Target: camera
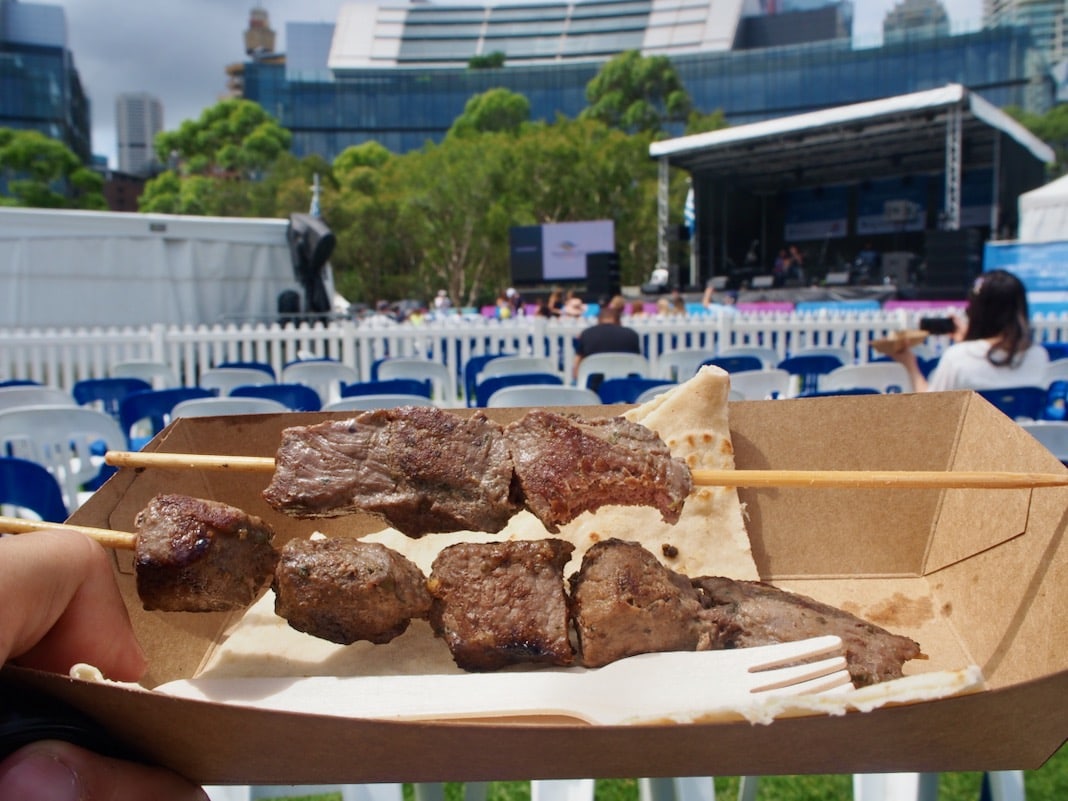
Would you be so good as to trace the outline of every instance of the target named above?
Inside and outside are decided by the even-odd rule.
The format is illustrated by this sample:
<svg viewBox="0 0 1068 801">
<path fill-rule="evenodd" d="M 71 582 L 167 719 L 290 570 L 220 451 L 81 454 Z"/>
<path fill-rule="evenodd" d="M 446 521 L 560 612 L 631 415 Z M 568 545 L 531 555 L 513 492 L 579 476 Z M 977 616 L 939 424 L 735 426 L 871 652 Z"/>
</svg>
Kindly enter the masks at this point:
<svg viewBox="0 0 1068 801">
<path fill-rule="evenodd" d="M 930 318 L 923 318 L 920 320 L 919 327 L 930 334 L 935 335 L 945 335 L 954 333 L 956 329 L 956 323 L 952 318 L 944 317 L 934 317 Z"/>
</svg>

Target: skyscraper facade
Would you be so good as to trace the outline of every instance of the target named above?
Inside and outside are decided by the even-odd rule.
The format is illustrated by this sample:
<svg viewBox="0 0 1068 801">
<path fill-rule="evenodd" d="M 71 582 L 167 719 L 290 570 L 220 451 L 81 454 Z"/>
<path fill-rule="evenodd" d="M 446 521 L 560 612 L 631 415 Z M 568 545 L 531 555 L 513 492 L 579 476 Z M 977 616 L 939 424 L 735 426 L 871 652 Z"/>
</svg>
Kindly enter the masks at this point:
<svg viewBox="0 0 1068 801">
<path fill-rule="evenodd" d="M 65 144 L 86 164 L 91 157 L 90 107 L 68 46 L 66 16 L 62 6 L 20 2 L 16 0 L 0 0 L 0 127 L 38 131 Z"/>
<path fill-rule="evenodd" d="M 607 60 L 625 50 L 669 57 L 698 111 L 721 110 L 732 125 L 886 97 L 950 83 L 963 83 L 999 107 L 1014 105 L 1042 114 L 1052 102 L 1052 82 L 1043 70 L 1028 26 L 1007 24 L 950 36 L 941 25 L 923 26 L 914 34 L 871 47 L 857 46 L 851 37 L 852 3 L 810 0 L 802 5 L 712 0 L 583 0 L 569 5 L 536 0 L 519 5 L 484 5 L 369 0 L 343 5 L 335 23 L 288 23 L 285 59 L 255 59 L 242 65 L 242 95 L 259 103 L 293 134 L 292 152 L 299 156 L 318 154 L 330 160 L 349 146 L 372 140 L 399 154 L 442 139 L 471 96 L 502 86 L 527 97 L 535 121 L 577 116 L 587 105 L 585 87 Z"/>
<path fill-rule="evenodd" d="M 116 123 L 118 168 L 121 172 L 142 176 L 149 174 L 158 164 L 154 149 L 155 135 L 163 130 L 163 107 L 157 97 L 144 93 L 125 93 L 118 96 L 116 103 Z"/>
</svg>

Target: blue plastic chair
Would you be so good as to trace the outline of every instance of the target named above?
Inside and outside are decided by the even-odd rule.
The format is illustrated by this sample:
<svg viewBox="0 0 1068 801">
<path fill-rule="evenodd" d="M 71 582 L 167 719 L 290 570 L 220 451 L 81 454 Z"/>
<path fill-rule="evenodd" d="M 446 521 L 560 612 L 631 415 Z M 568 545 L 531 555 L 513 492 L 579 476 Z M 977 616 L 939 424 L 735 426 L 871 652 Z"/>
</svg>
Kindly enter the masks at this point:
<svg viewBox="0 0 1068 801">
<path fill-rule="evenodd" d="M 754 370 L 759 370 L 763 368 L 763 363 L 761 359 L 755 356 L 745 355 L 740 355 L 736 356 L 718 356 L 706 359 L 701 362 L 699 366 L 704 366 L 709 365 L 718 367 L 730 373 Z"/>
<path fill-rule="evenodd" d="M 463 377 L 467 406 L 474 406 L 477 390 L 477 378 L 487 362 L 499 357 L 514 354 L 502 353 L 495 354 L 484 354 L 470 357 L 464 365 L 463 370 Z"/>
<path fill-rule="evenodd" d="M 61 488 L 55 478 L 44 466 L 29 460 L 12 457 L 0 457 L 0 504 L 13 506 L 33 512 L 43 521 L 52 522 L 62 522 L 67 519 L 68 511 L 63 499 Z"/>
<path fill-rule="evenodd" d="M 801 383 L 799 394 L 815 392 L 819 390 L 819 377 L 843 366 L 844 362 L 836 356 L 824 354 L 814 354 L 806 355 L 802 354 L 786 358 L 778 364 L 778 368 L 785 370 L 792 375 L 801 376 Z"/>
<path fill-rule="evenodd" d="M 1024 419 L 1031 420 L 1041 419 L 1046 409 L 1048 392 L 1046 387 L 1022 386 L 1006 388 L 978 390 L 977 393 L 1004 413 L 1014 420 Z"/>
<path fill-rule="evenodd" d="M 294 383 L 278 383 L 259 385 L 244 385 L 233 388 L 230 393 L 229 397 L 250 397 L 263 398 L 278 401 L 292 411 L 319 411 L 321 407 L 321 400 L 317 392 L 312 388 L 306 385 Z"/>
<path fill-rule="evenodd" d="M 488 405 L 489 398 L 498 390 L 505 387 L 528 385 L 560 385 L 564 383 L 562 377 L 553 373 L 521 373 L 495 376 L 490 377 L 479 383 L 476 389 L 476 406 L 484 408 Z"/>
<path fill-rule="evenodd" d="M 215 397 L 213 391 L 199 387 L 178 387 L 165 389 L 141 391 L 129 394 L 120 401 L 119 412 L 119 423 L 129 442 L 131 449 L 138 450 L 167 425 L 174 406 L 181 401 L 197 398 Z M 134 436 L 135 425 L 146 419 L 150 421 L 150 436 Z"/>
<path fill-rule="evenodd" d="M 1047 342 L 1042 345 L 1047 351 L 1049 360 L 1054 361 L 1060 359 L 1068 358 L 1068 343 L 1064 342 Z"/>
<path fill-rule="evenodd" d="M 119 407 L 121 399 L 134 392 L 151 390 L 153 385 L 142 379 L 131 377 L 110 377 L 108 378 L 85 379 L 76 382 L 70 392 L 78 404 L 82 406 L 91 405 L 98 406 L 117 420 L 119 419 Z"/>
<path fill-rule="evenodd" d="M 341 384 L 341 398 L 369 395 L 396 394 L 416 395 L 432 398 L 432 382 L 428 379 L 424 380 L 404 378 L 393 378 Z"/>
<path fill-rule="evenodd" d="M 1041 419 L 1047 421 L 1063 421 L 1068 420 L 1068 380 L 1054 380 L 1047 389 L 1044 412 Z"/>
<path fill-rule="evenodd" d="M 596 391 L 604 404 L 631 403 L 636 403 L 640 395 L 652 388 L 666 386 L 672 386 L 677 383 L 666 379 L 659 379 L 636 377 L 627 377 L 625 378 L 608 378 L 601 382 Z"/>
<path fill-rule="evenodd" d="M 256 361 L 228 361 L 213 365 L 217 368 L 224 368 L 255 369 L 263 371 L 270 376 L 272 380 L 276 380 L 276 374 L 272 365 L 266 362 Z"/>
<path fill-rule="evenodd" d="M 874 395 L 882 394 L 879 390 L 869 387 L 850 387 L 852 388 L 833 389 L 822 391 L 803 392 L 796 397 L 803 398 L 829 397 L 838 396 L 851 396 Z"/>
</svg>

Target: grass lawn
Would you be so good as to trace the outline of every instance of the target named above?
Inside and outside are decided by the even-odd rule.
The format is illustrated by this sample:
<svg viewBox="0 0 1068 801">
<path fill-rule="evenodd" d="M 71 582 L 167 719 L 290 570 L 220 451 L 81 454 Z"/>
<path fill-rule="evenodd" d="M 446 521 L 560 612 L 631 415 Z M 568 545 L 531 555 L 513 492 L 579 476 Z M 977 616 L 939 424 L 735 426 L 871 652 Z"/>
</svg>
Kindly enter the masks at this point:
<svg viewBox="0 0 1068 801">
<path fill-rule="evenodd" d="M 766 777 L 761 779 L 757 796 L 758 801 L 852 801 L 852 780 L 850 775 L 815 775 Z M 1063 801 L 1068 798 L 1068 748 L 1062 747 L 1042 768 L 1025 772 L 1025 788 L 1028 801 Z M 938 801 L 979 801 L 981 773 L 943 773 L 940 778 Z M 637 780 L 599 780 L 596 784 L 595 801 L 638 801 Z M 487 801 L 530 801 L 529 783 L 523 782 L 492 782 L 488 788 Z M 715 778 L 717 801 L 732 801 L 737 797 L 738 779 L 733 777 Z M 293 796 L 284 801 L 340 801 L 340 793 L 314 796 Z M 463 801 L 462 784 L 447 784 L 445 801 Z M 413 801 L 414 797 L 411 786 L 405 785 L 405 801 Z"/>
</svg>

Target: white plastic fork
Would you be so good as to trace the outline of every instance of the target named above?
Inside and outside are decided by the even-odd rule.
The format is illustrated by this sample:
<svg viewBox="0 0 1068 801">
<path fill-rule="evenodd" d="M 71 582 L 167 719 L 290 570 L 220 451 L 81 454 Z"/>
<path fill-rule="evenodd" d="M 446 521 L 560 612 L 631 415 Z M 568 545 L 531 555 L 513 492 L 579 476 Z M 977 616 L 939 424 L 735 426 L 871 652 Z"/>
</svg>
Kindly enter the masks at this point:
<svg viewBox="0 0 1068 801">
<path fill-rule="evenodd" d="M 545 716 L 578 718 L 589 723 L 607 725 L 663 720 L 690 720 L 708 715 L 743 710 L 766 700 L 811 693 L 841 692 L 852 689 L 840 638 L 832 635 L 788 643 L 733 650 L 655 653 L 629 657 L 596 669 L 577 668 L 434 675 L 385 675 L 342 677 L 269 678 L 205 678 L 176 681 L 157 687 L 156 691 L 190 699 L 245 705 L 265 709 L 345 717 L 402 720 Z"/>
</svg>

